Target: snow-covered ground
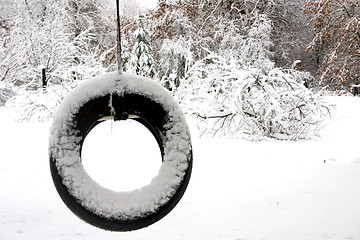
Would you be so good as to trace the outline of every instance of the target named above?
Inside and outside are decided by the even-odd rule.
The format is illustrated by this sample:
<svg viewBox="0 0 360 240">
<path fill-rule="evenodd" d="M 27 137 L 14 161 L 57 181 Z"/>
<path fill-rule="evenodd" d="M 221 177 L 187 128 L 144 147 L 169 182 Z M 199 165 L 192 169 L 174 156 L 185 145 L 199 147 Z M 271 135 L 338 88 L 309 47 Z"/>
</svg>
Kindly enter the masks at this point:
<svg viewBox="0 0 360 240">
<path fill-rule="evenodd" d="M 190 184 L 183 198 L 174 210 L 161 220 L 150 227 L 136 231 L 123 233 L 105 231 L 86 224 L 70 212 L 62 202 L 53 185 L 48 165 L 47 147 L 48 143 L 49 123 L 13 123 L 10 111 L 0 107 L 0 240 L 63 239 L 77 240 L 138 239 L 174 240 L 178 239 L 201 240 L 285 240 L 330 239 L 339 240 L 360 239 L 360 151 L 359 146 L 360 126 L 360 98 L 342 97 L 329 97 L 329 100 L 338 105 L 333 117 L 321 132 L 321 137 L 315 140 L 294 142 L 270 141 L 253 142 L 230 139 L 193 138 L 194 162 L 192 177 Z M 131 125 L 122 128 L 127 140 L 121 144 L 128 151 L 120 153 L 123 159 L 132 159 L 143 168 L 131 166 L 131 162 L 120 163 L 121 167 L 129 170 L 117 174 L 115 163 L 103 159 L 114 159 L 115 154 L 108 139 L 119 137 L 117 126 L 107 125 L 108 136 L 105 131 L 94 132 L 87 146 L 88 172 L 96 179 L 109 187 L 134 187 L 138 185 L 111 186 L 106 183 L 112 175 L 116 181 L 124 182 L 137 174 L 130 183 L 150 178 L 147 173 L 156 171 L 141 161 L 143 153 L 149 159 L 150 154 L 159 159 L 159 153 L 156 144 L 149 147 L 155 140 L 147 137 L 132 139 L 133 135 L 139 134 L 143 136 L 141 132 L 134 134 L 135 129 Z M 101 159 L 89 151 L 100 149 L 111 156 Z M 92 155 L 103 162 L 90 164 Z M 156 160 L 152 164 L 159 166 Z"/>
</svg>

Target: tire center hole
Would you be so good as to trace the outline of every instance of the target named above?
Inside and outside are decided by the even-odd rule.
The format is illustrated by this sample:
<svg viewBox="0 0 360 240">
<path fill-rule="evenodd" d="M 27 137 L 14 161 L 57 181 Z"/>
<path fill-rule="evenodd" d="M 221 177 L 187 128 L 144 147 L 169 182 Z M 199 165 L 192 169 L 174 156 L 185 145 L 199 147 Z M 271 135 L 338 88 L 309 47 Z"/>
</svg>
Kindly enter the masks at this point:
<svg viewBox="0 0 360 240">
<path fill-rule="evenodd" d="M 118 121 L 109 120 L 100 123 L 90 131 L 84 141 L 82 148 L 82 162 L 85 169 L 92 179 L 102 186 L 115 191 L 131 191 L 151 183 L 152 179 L 157 176 L 162 163 L 161 153 L 157 141 L 149 130 L 140 123 L 134 120 Z"/>
</svg>

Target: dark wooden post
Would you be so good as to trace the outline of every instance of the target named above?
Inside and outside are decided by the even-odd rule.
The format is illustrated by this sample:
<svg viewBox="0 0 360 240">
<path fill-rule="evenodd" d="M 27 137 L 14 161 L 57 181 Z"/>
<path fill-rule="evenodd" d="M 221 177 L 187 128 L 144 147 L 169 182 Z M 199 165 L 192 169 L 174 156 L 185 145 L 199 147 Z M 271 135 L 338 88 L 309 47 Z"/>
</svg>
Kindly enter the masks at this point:
<svg viewBox="0 0 360 240">
<path fill-rule="evenodd" d="M 45 68 L 41 68 L 41 73 L 42 83 L 42 87 L 45 89 L 47 85 L 46 74 L 46 69 Z"/>
<path fill-rule="evenodd" d="M 360 88 L 360 84 L 356 84 L 358 85 L 352 85 L 352 94 L 355 96 L 359 95 L 360 91 L 359 92 Z"/>
</svg>

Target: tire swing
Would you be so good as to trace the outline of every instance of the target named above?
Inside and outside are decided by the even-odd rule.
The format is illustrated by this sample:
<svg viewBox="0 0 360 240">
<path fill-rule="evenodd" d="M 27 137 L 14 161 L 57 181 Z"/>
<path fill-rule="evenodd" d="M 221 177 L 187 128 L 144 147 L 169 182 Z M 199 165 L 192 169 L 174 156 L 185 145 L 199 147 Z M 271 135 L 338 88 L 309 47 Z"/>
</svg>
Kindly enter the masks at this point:
<svg viewBox="0 0 360 240">
<path fill-rule="evenodd" d="M 115 72 L 99 76 L 84 82 L 70 92 L 63 101 L 55 114 L 50 131 L 49 147 L 50 169 L 54 184 L 62 200 L 73 213 L 86 222 L 94 226 L 111 231 L 131 231 L 146 227 L 158 221 L 170 212 L 178 204 L 186 189 L 190 178 L 192 166 L 192 148 L 190 134 L 184 115 L 179 106 L 168 91 L 152 80 L 125 73 Z M 86 172 L 82 164 L 81 153 L 82 146 L 87 135 L 96 125 L 109 119 L 117 121 L 132 119 L 142 124 L 152 133 L 158 144 L 161 152 L 162 162 L 158 175 L 154 177 L 151 183 L 140 188 L 129 192 L 116 192 L 101 186 L 92 179 Z"/>
</svg>

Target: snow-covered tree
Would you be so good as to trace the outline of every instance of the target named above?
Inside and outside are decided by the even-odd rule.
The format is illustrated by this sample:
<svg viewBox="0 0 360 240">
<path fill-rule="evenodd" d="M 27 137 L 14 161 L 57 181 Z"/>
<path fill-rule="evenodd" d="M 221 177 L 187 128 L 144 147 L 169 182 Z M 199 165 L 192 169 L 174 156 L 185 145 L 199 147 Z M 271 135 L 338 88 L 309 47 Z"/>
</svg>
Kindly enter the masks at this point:
<svg viewBox="0 0 360 240">
<path fill-rule="evenodd" d="M 165 84 L 179 100 L 187 113 L 195 116 L 198 121 L 200 132 L 215 135 L 235 135 L 244 134 L 277 138 L 292 139 L 306 138 L 315 133 L 330 108 L 317 96 L 304 86 L 303 81 L 310 79 L 309 74 L 294 70 L 283 70 L 275 68 L 276 60 L 281 58 L 289 61 L 288 66 L 301 56 L 291 53 L 300 53 L 294 51 L 294 42 L 288 42 L 288 49 L 283 48 L 282 41 L 275 36 L 289 36 L 285 39 L 292 41 L 295 23 L 291 27 L 288 19 L 295 21 L 296 17 L 288 12 L 296 9 L 299 13 L 303 9 L 297 4 L 294 8 L 294 1 L 273 0 L 269 1 L 258 0 L 240 1 L 189 1 L 161 1 L 158 8 L 152 15 L 155 22 L 152 29 L 154 42 L 158 49 L 160 73 L 165 72 L 162 79 Z M 286 26 L 288 33 L 281 32 Z M 285 58 L 286 54 L 293 56 Z"/>
<path fill-rule="evenodd" d="M 305 45 L 305 24 L 299 24 L 303 19 L 301 3 L 294 0 L 249 0 L 245 1 L 201 0 L 160 0 L 157 7 L 146 15 L 140 14 L 136 19 L 123 13 L 121 20 L 123 69 L 133 71 L 142 76 L 153 77 L 171 91 L 184 107 L 185 111 L 197 117 L 201 131 L 215 135 L 236 135 L 246 133 L 250 135 L 264 135 L 269 137 L 291 139 L 305 138 L 310 131 L 315 131 L 327 111 L 327 107 L 321 99 L 303 86 L 303 81 L 309 78 L 307 73 L 294 70 L 285 70 L 274 67 L 286 65 L 290 67 L 294 60 L 301 59 L 305 56 L 300 49 Z M 115 15 L 103 10 L 103 6 L 96 0 L 88 0 L 80 2 L 72 0 L 49 1 L 39 0 L 26 0 L 20 5 L 29 17 L 16 18 L 11 27 L 17 31 L 11 31 L 11 41 L 5 43 L 10 46 L 2 64 L 17 71 L 9 71 L 19 77 L 7 74 L 7 78 L 19 84 L 26 84 L 34 90 L 28 98 L 34 107 L 26 113 L 41 112 L 46 113 L 53 108 L 42 103 L 45 96 L 51 96 L 56 83 L 66 83 L 96 74 L 107 69 L 114 70 L 116 60 Z M 39 70 L 46 67 L 49 88 L 38 92 L 37 88 L 41 85 Z M 302 44 L 297 44 L 296 31 L 300 32 Z M 38 3 L 35 8 L 26 8 L 26 3 Z M 12 99 L 9 104 L 13 106 L 20 105 Z M 40 39 L 46 40 L 38 44 Z"/>
<path fill-rule="evenodd" d="M 316 32 L 314 39 L 308 46 L 308 50 L 317 50 L 319 46 L 327 50 L 322 60 L 322 65 L 319 72 L 320 80 L 322 84 L 327 86 L 331 89 L 350 90 L 352 84 L 360 84 L 360 63 L 360 34 L 359 30 L 360 26 L 360 6 L 358 0 L 306 0 L 306 11 L 309 15 Z"/>
<path fill-rule="evenodd" d="M 121 53 L 122 61 L 122 68 L 124 72 L 132 71 L 133 67 L 132 63 L 132 59 L 134 59 L 133 54 L 133 48 L 136 42 L 136 38 L 134 38 L 134 33 L 137 29 L 137 25 L 136 21 L 133 17 L 129 17 L 125 15 L 120 15 L 121 44 L 122 54 Z M 110 71 L 115 71 L 117 68 L 117 28 L 116 24 L 112 24 L 106 32 L 105 36 L 107 37 L 106 41 L 109 46 L 107 50 L 102 53 L 101 57 L 101 61 L 106 68 Z M 116 12 L 110 15 L 111 22 L 116 23 L 117 19 Z"/>
<path fill-rule="evenodd" d="M 41 75 L 41 69 L 46 69 L 46 82 L 57 84 L 63 81 L 71 81 L 78 79 L 87 78 L 102 70 L 102 67 L 98 60 L 101 52 L 107 47 L 100 34 L 106 27 L 107 21 L 105 16 L 101 15 L 100 11 L 94 8 L 101 8 L 101 4 L 97 4 L 95 0 L 90 0 L 80 3 L 68 0 L 54 1 L 34 0 L 18 1 L 16 7 L 18 11 L 12 18 L 12 26 L 7 47 L 8 51 L 6 56 L 4 65 L 10 70 L 6 77 L 6 81 L 14 83 L 16 85 L 27 85 L 27 87 L 35 89 L 42 86 Z"/>
<path fill-rule="evenodd" d="M 267 1 L 259 0 L 237 1 L 226 1 L 218 0 L 214 1 L 200 0 L 194 1 L 184 0 L 182 1 L 159 1 L 158 8 L 150 13 L 151 27 L 155 61 L 160 68 L 163 66 L 159 63 L 164 60 L 164 56 L 159 54 L 161 49 L 165 50 L 163 44 L 169 45 L 169 41 L 173 41 L 173 46 L 180 41 L 185 41 L 191 52 L 193 63 L 206 57 L 208 51 L 220 53 L 229 59 L 235 56 L 244 65 L 250 65 L 257 61 L 257 55 L 270 60 L 277 66 L 287 65 L 289 68 L 294 60 L 301 59 L 306 69 L 309 65 L 304 50 L 307 42 L 300 44 L 300 40 L 306 41 L 312 36 L 307 30 L 306 25 L 301 21 L 306 19 L 302 7 L 303 0 L 277 0 Z M 184 64 L 184 61 L 178 60 L 178 68 L 184 70 L 175 72 L 184 73 L 191 64 Z M 169 78 L 169 73 L 165 74 L 163 70 L 158 68 L 159 76 Z M 176 77 L 179 83 L 184 76 L 183 74 Z"/>
<path fill-rule="evenodd" d="M 21 120 L 35 118 L 47 119 L 51 114 L 66 92 L 74 86 L 73 81 L 91 77 L 105 71 L 101 60 L 102 54 L 110 46 L 105 32 L 109 30 L 110 23 L 102 11 L 102 5 L 96 0 L 90 0 L 79 2 L 68 0 L 51 1 L 35 0 L 15 1 L 17 11 L 11 18 L 11 28 L 6 39 L 6 55 L 2 56 L 1 69 L 6 69 L 1 74 L 3 80 L 14 85 L 18 94 L 15 98 L 9 100 L 8 106 L 19 110 Z M 47 89 L 41 88 L 47 85 Z M 50 107 L 47 101 L 51 102 Z"/>
<path fill-rule="evenodd" d="M 51 5 L 49 2 L 37 0 L 28 0 L 16 5 L 19 10 L 19 15 L 15 16 L 12 21 L 13 26 L 10 35 L 10 40 L 7 46 L 9 50 L 6 63 L 10 72 L 7 76 L 7 81 L 17 85 L 27 84 L 28 87 L 33 88 L 41 87 L 40 68 L 48 68 L 50 73 L 53 73 L 59 76 L 62 69 L 57 69 L 53 64 L 57 62 L 63 62 L 65 66 L 69 60 L 69 56 L 73 52 L 66 41 L 66 35 L 62 26 L 60 18 L 55 18 L 55 15 L 59 13 L 61 5 Z"/>
<path fill-rule="evenodd" d="M 135 69 L 136 74 L 139 75 L 148 77 L 152 78 L 155 74 L 154 67 L 153 68 L 154 62 L 153 58 L 151 54 L 151 49 L 148 38 L 149 38 L 149 32 L 146 28 L 146 18 L 144 14 L 140 14 L 137 20 L 137 24 L 138 28 L 134 31 L 134 38 L 136 39 L 135 44 L 133 50 L 133 65 Z"/>
<path fill-rule="evenodd" d="M 185 73 L 190 61 L 196 50 L 193 46 L 194 42 L 193 36 L 195 31 L 192 27 L 193 22 L 186 13 L 190 11 L 187 2 L 178 3 L 176 2 L 170 4 L 165 1 L 161 1 L 158 8 L 150 14 L 151 24 L 151 37 L 153 45 L 154 57 L 157 68 L 157 76 L 164 85 L 167 88 L 175 91 L 184 77 Z M 193 18 L 196 18 L 197 14 L 193 14 Z"/>
<path fill-rule="evenodd" d="M 273 44 L 271 39 L 272 25 L 271 21 L 266 15 L 262 14 L 255 14 L 253 18 L 253 22 L 249 29 L 249 30 L 242 44 L 241 51 L 242 56 L 239 56 L 243 66 L 262 69 L 269 69 L 273 68 L 273 63 L 271 60 L 273 53 L 271 52 L 271 48 Z"/>
<path fill-rule="evenodd" d="M 161 81 L 166 88 L 172 91 L 176 91 L 176 90 L 180 85 L 181 81 L 185 76 L 188 67 L 191 62 L 192 58 L 192 53 L 190 49 L 191 44 L 183 39 L 176 40 L 164 40 L 161 48 L 159 52 L 161 58 L 160 62 L 159 73 L 159 77 L 161 77 Z"/>
<path fill-rule="evenodd" d="M 103 71 L 101 64 L 100 57 L 103 52 L 112 47 L 109 43 L 109 39 L 106 33 L 111 28 L 111 24 L 109 20 L 109 15 L 105 14 L 105 7 L 103 1 L 95 0 L 86 0 L 82 1 L 68 0 L 64 0 L 64 5 L 63 14 L 66 21 L 63 27 L 68 35 L 68 40 L 72 45 L 74 49 L 73 60 L 74 66 L 71 72 L 74 80 L 79 80 L 90 77 L 98 73 Z"/>
<path fill-rule="evenodd" d="M 8 58 L 8 54 L 9 50 L 7 46 L 10 40 L 11 24 L 9 23 L 11 22 L 6 19 L 2 19 L 1 21 L 0 19 L 0 81 L 4 81 L 6 79 L 7 75 L 9 72 Z"/>
<path fill-rule="evenodd" d="M 265 14 L 271 19 L 273 27 L 272 35 L 273 43 L 272 49 L 273 53 L 273 61 L 275 62 L 275 66 L 279 67 L 290 66 L 293 62 L 299 59 L 302 61 L 304 69 L 313 73 L 315 73 L 318 67 L 319 67 L 314 60 L 314 53 L 303 51 L 311 41 L 314 35 L 313 29 L 308 23 L 307 16 L 304 11 L 305 0 L 275 0 L 273 2 L 274 6 L 265 8 Z"/>
</svg>

